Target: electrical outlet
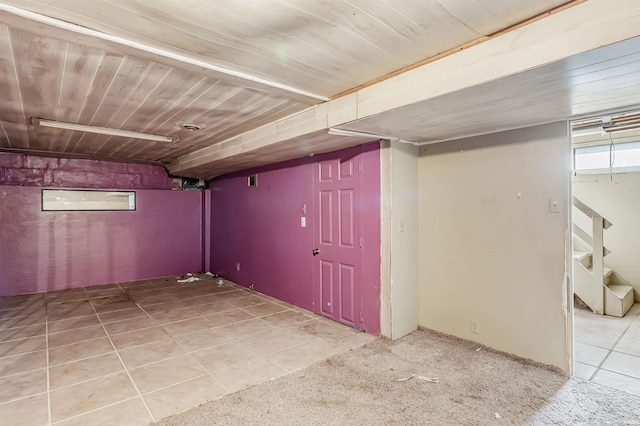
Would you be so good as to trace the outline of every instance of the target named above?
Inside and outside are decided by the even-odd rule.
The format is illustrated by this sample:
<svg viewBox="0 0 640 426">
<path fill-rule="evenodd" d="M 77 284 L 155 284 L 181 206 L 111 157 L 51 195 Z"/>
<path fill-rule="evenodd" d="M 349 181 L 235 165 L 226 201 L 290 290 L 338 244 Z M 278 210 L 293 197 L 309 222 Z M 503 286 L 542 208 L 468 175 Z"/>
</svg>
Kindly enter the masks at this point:
<svg viewBox="0 0 640 426">
<path fill-rule="evenodd" d="M 470 325 L 470 329 L 471 333 L 478 334 L 480 334 L 480 325 L 479 320 L 475 319 L 472 319 Z"/>
<path fill-rule="evenodd" d="M 240 263 L 239 261 L 236 266 L 236 270 L 239 271 L 240 271 L 241 268 Z"/>
</svg>

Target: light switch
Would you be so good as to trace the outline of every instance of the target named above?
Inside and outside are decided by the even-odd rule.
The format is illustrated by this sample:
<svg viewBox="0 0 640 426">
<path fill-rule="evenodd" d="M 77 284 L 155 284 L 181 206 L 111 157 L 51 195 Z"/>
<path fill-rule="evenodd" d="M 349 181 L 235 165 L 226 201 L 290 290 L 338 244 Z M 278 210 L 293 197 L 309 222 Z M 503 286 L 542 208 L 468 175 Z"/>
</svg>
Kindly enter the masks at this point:
<svg viewBox="0 0 640 426">
<path fill-rule="evenodd" d="M 552 213 L 560 213 L 560 208 L 559 201 L 555 199 L 551 199 L 550 197 L 549 202 L 549 212 Z"/>
<path fill-rule="evenodd" d="M 306 218 L 307 217 L 303 216 L 301 218 L 301 227 L 306 227 Z"/>
</svg>

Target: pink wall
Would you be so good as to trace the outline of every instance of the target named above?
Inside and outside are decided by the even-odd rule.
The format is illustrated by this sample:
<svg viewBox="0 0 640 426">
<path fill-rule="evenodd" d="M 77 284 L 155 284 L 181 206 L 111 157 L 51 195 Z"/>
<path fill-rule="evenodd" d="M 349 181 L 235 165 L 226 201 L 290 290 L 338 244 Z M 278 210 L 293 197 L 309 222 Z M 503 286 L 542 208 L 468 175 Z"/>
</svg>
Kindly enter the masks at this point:
<svg viewBox="0 0 640 426">
<path fill-rule="evenodd" d="M 171 182 L 162 167 L 113 163 L 85 160 L 69 160 L 0 154 L 0 295 L 6 295 L 126 281 L 200 271 L 202 266 L 202 207 L 203 193 L 195 191 L 180 191 L 145 189 L 151 187 L 170 187 Z M 40 187 L 94 188 L 113 189 L 136 189 L 136 211 L 113 212 L 41 212 L 41 191 Z"/>
<path fill-rule="evenodd" d="M 313 164 L 334 154 L 325 154 L 312 158 L 308 157 L 225 176 L 210 182 L 212 194 L 212 234 L 211 267 L 213 271 L 235 282 L 309 310 L 313 310 L 313 257 L 311 253 L 313 246 Z M 379 335 L 380 291 L 380 190 L 379 142 L 356 148 L 363 160 L 363 168 L 361 192 L 363 237 L 366 242 L 363 252 L 363 309 L 365 331 Z M 247 187 L 247 176 L 258 173 L 258 187 Z M 300 219 L 305 203 L 307 207 L 307 228 L 300 227 Z M 235 268 L 240 262 L 240 272 Z"/>
</svg>

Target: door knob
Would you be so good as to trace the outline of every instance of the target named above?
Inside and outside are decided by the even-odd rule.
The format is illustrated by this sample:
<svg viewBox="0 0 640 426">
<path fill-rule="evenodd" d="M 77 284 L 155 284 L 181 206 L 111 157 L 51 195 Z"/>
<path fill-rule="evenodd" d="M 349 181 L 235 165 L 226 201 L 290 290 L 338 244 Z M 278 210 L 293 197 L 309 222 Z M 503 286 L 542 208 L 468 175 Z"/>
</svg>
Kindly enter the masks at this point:
<svg viewBox="0 0 640 426">
<path fill-rule="evenodd" d="M 319 254 L 320 250 L 317 248 L 316 248 L 312 250 L 313 255 L 315 256 Z"/>
</svg>

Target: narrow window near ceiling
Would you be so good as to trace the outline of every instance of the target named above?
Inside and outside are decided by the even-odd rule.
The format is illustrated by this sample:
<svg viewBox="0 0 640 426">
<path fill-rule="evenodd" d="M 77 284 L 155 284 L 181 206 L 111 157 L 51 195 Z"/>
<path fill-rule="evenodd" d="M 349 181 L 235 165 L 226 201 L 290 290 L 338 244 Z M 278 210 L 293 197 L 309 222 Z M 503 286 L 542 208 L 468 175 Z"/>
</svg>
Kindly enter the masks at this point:
<svg viewBox="0 0 640 426">
<path fill-rule="evenodd" d="M 601 145 L 574 148 L 574 170 L 578 173 L 602 173 L 610 170 L 619 173 L 636 171 L 640 170 L 640 141 Z"/>
<path fill-rule="evenodd" d="M 136 208 L 136 194 L 132 191 L 108 191 L 86 190 L 64 190 L 42 189 L 42 211 L 134 211 Z"/>
<path fill-rule="evenodd" d="M 248 186 L 251 187 L 257 186 L 257 175 L 252 175 L 248 177 Z"/>
</svg>

